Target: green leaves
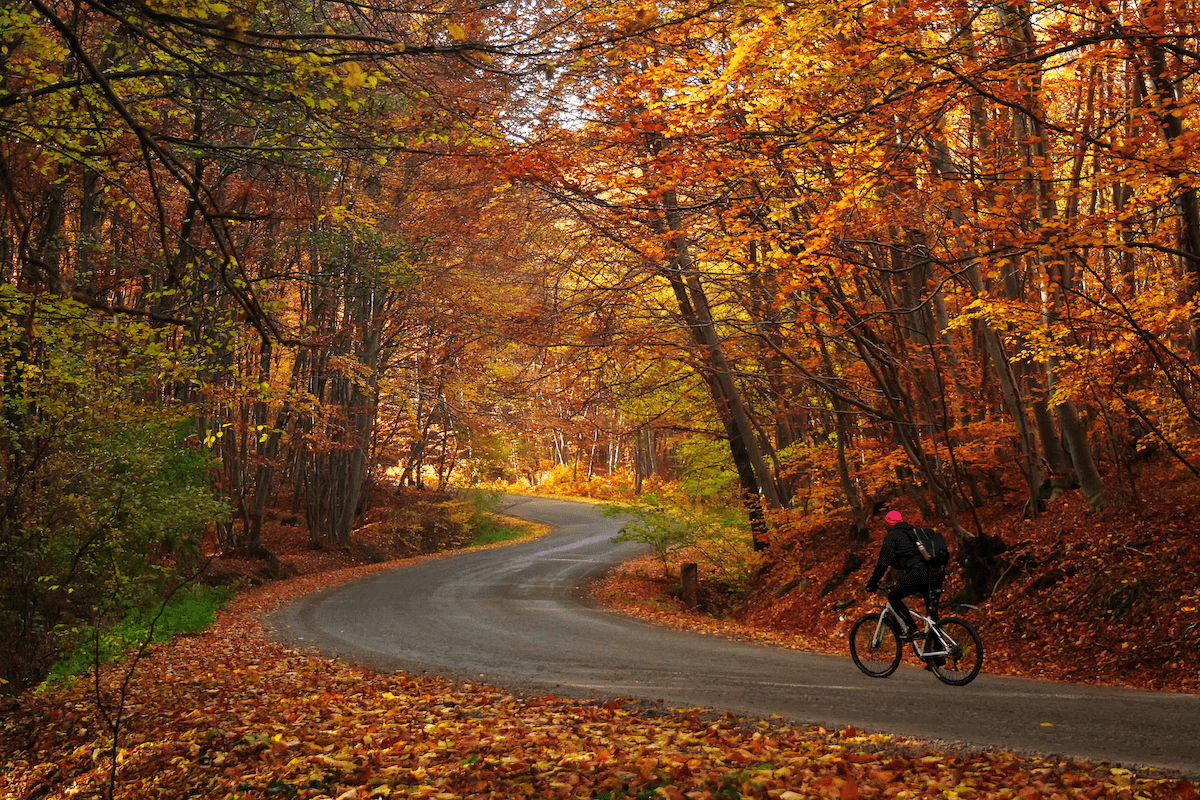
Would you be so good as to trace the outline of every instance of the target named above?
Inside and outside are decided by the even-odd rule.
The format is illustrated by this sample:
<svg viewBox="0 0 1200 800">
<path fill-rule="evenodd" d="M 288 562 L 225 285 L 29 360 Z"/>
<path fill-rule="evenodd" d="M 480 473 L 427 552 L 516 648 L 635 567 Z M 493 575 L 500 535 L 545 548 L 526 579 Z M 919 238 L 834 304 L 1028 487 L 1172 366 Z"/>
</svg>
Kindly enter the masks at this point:
<svg viewBox="0 0 1200 800">
<path fill-rule="evenodd" d="M 637 505 L 617 506 L 606 509 L 605 516 L 633 516 L 637 521 L 624 524 L 614 542 L 634 542 L 651 545 L 664 570 L 668 569 L 668 558 L 673 552 L 691 546 L 697 541 L 698 533 L 690 520 L 685 518 L 679 510 L 658 505 L 656 498 L 648 497 L 644 502 Z"/>
<path fill-rule="evenodd" d="M 736 595 L 743 591 L 758 560 L 753 552 L 744 510 L 740 508 L 705 508 L 660 501 L 656 496 L 648 495 L 638 504 L 606 507 L 605 516 L 633 517 L 635 521 L 624 524 L 614 541 L 632 541 L 652 546 L 654 556 L 666 575 L 678 566 L 670 562 L 682 553 L 698 553 L 711 573 L 704 580 L 723 594 Z"/>
<path fill-rule="evenodd" d="M 0 674 L 19 688 L 42 677 L 66 641 L 64 630 L 102 628 L 130 610 L 158 598 L 173 573 L 169 566 L 195 557 L 202 527 L 221 518 L 224 508 L 209 489 L 207 453 L 193 446 L 186 410 L 146 402 L 163 374 L 182 375 L 178 360 L 187 353 L 162 346 L 153 327 L 95 316 L 73 301 L 55 297 L 25 295 L 8 286 L 0 294 L 0 344 L 4 411 L 0 434 L 0 455 L 7 467 L 0 479 L 4 513 L 0 534 L 0 559 L 11 568 L 0 574 L 0 615 L 13 635 L 0 653 Z"/>
</svg>

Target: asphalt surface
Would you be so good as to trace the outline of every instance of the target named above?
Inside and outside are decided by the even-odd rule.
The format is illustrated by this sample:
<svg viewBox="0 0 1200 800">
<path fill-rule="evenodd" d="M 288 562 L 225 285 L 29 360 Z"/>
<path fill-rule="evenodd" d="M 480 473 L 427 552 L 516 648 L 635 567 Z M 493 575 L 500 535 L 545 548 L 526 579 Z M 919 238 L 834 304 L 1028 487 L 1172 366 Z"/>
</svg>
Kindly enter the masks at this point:
<svg viewBox="0 0 1200 800">
<path fill-rule="evenodd" d="M 777 716 L 798 723 L 893 733 L 946 745 L 1062 756 L 1134 768 L 1147 767 L 1200 779 L 1200 695 L 1112 689 L 988 675 L 986 627 L 981 630 L 985 651 L 983 673 L 967 687 L 946 687 L 908 655 L 898 672 L 887 679 L 867 678 L 846 656 L 828 656 L 663 629 L 592 606 L 579 586 L 643 550 L 639 545 L 611 542 L 620 525 L 594 506 L 571 501 L 513 497 L 506 513 L 551 526 L 550 535 L 513 545 L 454 554 L 383 572 L 303 598 L 267 619 L 282 641 L 379 669 L 486 682 L 516 692 L 544 692 L 572 698 L 637 698 L 662 702 L 670 708 L 706 709 L 762 719 Z"/>
</svg>

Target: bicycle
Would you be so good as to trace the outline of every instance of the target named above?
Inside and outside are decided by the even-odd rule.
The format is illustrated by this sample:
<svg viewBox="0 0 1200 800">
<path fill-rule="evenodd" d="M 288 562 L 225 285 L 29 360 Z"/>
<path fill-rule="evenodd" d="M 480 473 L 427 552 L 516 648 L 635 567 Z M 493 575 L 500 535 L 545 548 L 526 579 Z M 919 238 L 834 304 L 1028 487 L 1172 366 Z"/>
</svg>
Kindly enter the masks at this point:
<svg viewBox="0 0 1200 800">
<path fill-rule="evenodd" d="M 980 636 L 972 625 L 959 617 L 951 616 L 939 618 L 940 591 L 934 590 L 926 601 L 927 617 L 912 610 L 912 616 L 921 630 L 921 635 L 911 640 L 913 651 L 943 683 L 956 686 L 966 685 L 976 677 L 982 666 L 983 648 Z M 849 636 L 852 659 L 862 672 L 871 677 L 887 677 L 894 673 L 899 665 L 903 654 L 902 623 L 890 601 L 885 601 L 878 611 L 866 613 L 853 624 Z M 977 608 L 966 604 L 954 604 L 961 608 Z M 888 587 L 880 590 L 886 596 Z"/>
</svg>

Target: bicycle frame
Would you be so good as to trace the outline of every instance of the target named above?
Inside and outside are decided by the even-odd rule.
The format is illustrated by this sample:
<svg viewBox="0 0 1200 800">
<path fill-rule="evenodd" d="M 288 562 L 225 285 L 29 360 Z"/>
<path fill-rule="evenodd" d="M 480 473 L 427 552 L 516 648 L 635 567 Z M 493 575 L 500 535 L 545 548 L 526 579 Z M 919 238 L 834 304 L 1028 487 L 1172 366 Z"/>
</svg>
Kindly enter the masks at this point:
<svg viewBox="0 0 1200 800">
<path fill-rule="evenodd" d="M 922 630 L 923 636 L 913 639 L 910 643 L 916 656 L 921 659 L 952 656 L 958 643 L 941 629 L 934 617 L 909 609 L 915 624 Z M 894 620 L 898 629 L 903 629 L 904 624 L 889 600 L 882 604 L 873 607 L 882 610 L 871 643 L 878 644 L 882 639 L 882 634 L 888 616 Z M 954 607 L 978 608 L 968 604 L 958 604 Z M 937 614 L 937 607 L 935 603 L 933 613 Z M 935 641 L 929 640 L 931 631 Z M 930 649 L 925 649 L 931 645 Z"/>
</svg>

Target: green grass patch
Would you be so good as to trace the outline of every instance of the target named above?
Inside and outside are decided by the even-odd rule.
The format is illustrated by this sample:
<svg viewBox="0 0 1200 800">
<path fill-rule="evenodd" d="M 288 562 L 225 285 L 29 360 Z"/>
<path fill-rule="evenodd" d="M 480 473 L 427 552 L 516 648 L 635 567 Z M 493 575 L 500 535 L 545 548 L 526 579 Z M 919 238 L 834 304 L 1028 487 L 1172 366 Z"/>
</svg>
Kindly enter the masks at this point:
<svg viewBox="0 0 1200 800">
<path fill-rule="evenodd" d="M 135 651 L 148 641 L 152 643 L 166 642 L 179 633 L 198 633 L 210 627 L 214 621 L 216 611 L 224 606 L 233 596 L 233 590 L 227 587 L 213 587 L 194 585 L 180 590 L 166 604 L 132 611 L 114 625 L 98 630 L 94 627 L 76 629 L 67 635 L 74 641 L 66 656 L 57 662 L 41 686 L 46 687 L 62 682 L 89 669 L 97 660 L 101 663 L 110 663 Z"/>
<path fill-rule="evenodd" d="M 478 488 L 465 490 L 461 495 L 472 509 L 467 522 L 470 531 L 469 546 L 492 545 L 540 535 L 546 530 L 543 526 L 506 516 L 502 514 L 503 502 L 501 495 L 494 491 Z"/>
<path fill-rule="evenodd" d="M 512 518 L 499 515 L 480 515 L 471 521 L 473 531 L 470 542 L 471 546 L 490 545 L 532 537 L 539 534 L 541 530 L 537 525 Z"/>
</svg>

